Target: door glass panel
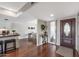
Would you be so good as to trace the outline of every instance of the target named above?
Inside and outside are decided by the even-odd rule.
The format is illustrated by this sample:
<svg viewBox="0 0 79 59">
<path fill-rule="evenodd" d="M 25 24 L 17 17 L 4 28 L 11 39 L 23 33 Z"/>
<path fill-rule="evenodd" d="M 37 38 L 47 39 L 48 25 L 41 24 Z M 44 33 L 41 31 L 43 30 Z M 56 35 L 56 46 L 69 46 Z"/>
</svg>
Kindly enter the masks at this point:
<svg viewBox="0 0 79 59">
<path fill-rule="evenodd" d="M 67 22 L 64 26 L 64 33 L 67 37 L 70 33 L 70 24 L 68 23 Z"/>
<path fill-rule="evenodd" d="M 50 23 L 50 42 L 53 42 L 54 44 L 56 37 L 56 22 L 54 21 Z"/>
</svg>

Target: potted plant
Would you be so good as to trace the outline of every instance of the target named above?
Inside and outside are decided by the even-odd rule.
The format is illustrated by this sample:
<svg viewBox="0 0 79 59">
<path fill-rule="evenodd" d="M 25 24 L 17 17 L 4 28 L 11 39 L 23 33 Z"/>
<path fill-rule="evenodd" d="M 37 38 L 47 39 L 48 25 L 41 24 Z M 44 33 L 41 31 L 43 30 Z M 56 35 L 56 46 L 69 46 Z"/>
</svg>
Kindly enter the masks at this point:
<svg viewBox="0 0 79 59">
<path fill-rule="evenodd" d="M 13 34 L 17 31 L 16 30 L 12 30 Z"/>
<path fill-rule="evenodd" d="M 45 25 L 42 24 L 41 26 L 41 30 L 45 30 Z"/>
</svg>

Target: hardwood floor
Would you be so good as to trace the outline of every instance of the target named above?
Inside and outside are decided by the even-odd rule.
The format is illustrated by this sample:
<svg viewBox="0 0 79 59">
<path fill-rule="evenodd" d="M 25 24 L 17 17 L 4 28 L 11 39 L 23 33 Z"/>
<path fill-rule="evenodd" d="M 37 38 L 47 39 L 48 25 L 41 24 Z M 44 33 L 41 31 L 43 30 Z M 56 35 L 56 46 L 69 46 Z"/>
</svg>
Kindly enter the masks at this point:
<svg viewBox="0 0 79 59">
<path fill-rule="evenodd" d="M 64 57 L 56 53 L 57 46 L 50 44 L 47 43 L 42 45 L 38 47 L 34 44 L 31 42 L 27 42 L 29 41 L 22 39 L 24 40 L 20 40 L 20 48 L 15 50 L 16 51 L 10 51 L 5 54 L 3 54 L 3 57 Z"/>
</svg>

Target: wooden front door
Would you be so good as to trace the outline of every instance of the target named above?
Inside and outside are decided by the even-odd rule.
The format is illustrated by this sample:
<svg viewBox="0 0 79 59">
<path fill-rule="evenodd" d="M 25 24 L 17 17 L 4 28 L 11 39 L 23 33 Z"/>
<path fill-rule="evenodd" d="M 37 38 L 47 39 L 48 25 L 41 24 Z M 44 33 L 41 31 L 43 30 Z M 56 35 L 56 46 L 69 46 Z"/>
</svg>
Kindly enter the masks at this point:
<svg viewBox="0 0 79 59">
<path fill-rule="evenodd" d="M 71 48 L 75 48 L 75 18 L 70 18 L 72 19 L 68 19 L 62 20 L 60 22 L 60 45 L 63 46 Z"/>
</svg>

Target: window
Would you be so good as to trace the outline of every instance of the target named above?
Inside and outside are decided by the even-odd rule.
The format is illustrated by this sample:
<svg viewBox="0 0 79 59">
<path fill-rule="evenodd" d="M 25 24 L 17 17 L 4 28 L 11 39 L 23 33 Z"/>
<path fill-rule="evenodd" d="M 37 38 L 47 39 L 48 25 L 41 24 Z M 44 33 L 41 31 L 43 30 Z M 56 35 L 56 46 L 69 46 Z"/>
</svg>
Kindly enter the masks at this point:
<svg viewBox="0 0 79 59">
<path fill-rule="evenodd" d="M 56 37 L 56 21 L 52 21 L 54 22 L 50 22 L 50 40 L 51 42 L 55 42 L 56 40 L 55 41 Z"/>
<path fill-rule="evenodd" d="M 65 23 L 64 28 L 64 33 L 67 37 L 69 35 L 70 31 L 70 27 L 69 23 Z"/>
</svg>

